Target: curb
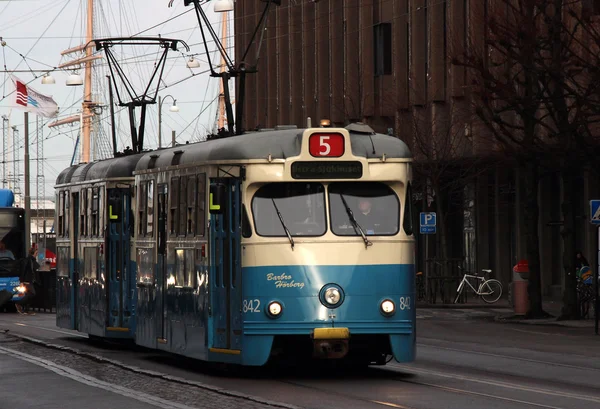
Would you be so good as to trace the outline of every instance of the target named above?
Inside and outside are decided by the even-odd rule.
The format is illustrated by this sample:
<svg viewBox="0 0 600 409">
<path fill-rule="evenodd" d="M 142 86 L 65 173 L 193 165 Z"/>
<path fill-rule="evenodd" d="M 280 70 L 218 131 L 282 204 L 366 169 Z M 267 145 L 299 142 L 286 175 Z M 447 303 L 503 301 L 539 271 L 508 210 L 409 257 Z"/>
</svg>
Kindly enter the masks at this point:
<svg viewBox="0 0 600 409">
<path fill-rule="evenodd" d="M 415 309 L 490 309 L 507 308 L 511 308 L 508 306 L 500 306 L 496 304 L 417 304 Z"/>
<path fill-rule="evenodd" d="M 118 361 L 103 357 L 99 355 L 81 351 L 74 348 L 50 343 L 34 338 L 22 335 L 11 333 L 7 331 L 4 335 L 11 337 L 20 339 L 27 342 L 48 348 L 73 353 L 80 356 L 92 359 L 98 362 L 107 363 L 128 371 L 173 382 L 197 387 L 219 394 L 255 402 L 264 405 L 288 409 L 306 409 L 298 406 L 263 399 L 258 397 L 237 392 L 195 381 L 186 380 L 186 379 L 162 373 L 124 364 Z"/>
<path fill-rule="evenodd" d="M 559 321 L 555 318 L 535 319 L 509 319 L 517 315 L 497 315 L 493 320 L 499 323 L 511 323 L 524 325 L 545 326 L 550 326 L 568 328 L 587 328 L 589 326 L 572 325 L 564 324 L 565 321 Z M 588 328 L 593 328 L 593 323 Z"/>
</svg>

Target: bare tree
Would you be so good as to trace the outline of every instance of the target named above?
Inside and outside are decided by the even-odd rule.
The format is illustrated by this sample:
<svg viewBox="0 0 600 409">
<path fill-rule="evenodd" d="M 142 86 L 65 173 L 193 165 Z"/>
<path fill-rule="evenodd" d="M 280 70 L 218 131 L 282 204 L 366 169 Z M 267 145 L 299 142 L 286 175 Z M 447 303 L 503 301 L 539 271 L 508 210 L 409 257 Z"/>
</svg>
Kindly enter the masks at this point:
<svg viewBox="0 0 600 409">
<path fill-rule="evenodd" d="M 563 180 L 564 198 L 562 205 L 563 225 L 561 233 L 564 247 L 563 263 L 565 278 L 562 318 L 578 318 L 574 265 L 575 241 L 574 236 L 576 211 L 571 203 L 576 194 L 574 182 L 592 152 L 597 151 L 598 144 L 593 129 L 597 127 L 599 110 L 598 85 L 598 48 L 590 45 L 600 44 L 598 31 L 583 18 L 584 0 L 496 0 L 484 22 L 486 29 L 486 42 L 483 48 L 471 44 L 461 63 L 469 67 L 475 91 L 476 112 L 505 153 L 515 157 L 524 173 L 525 191 L 538 192 L 540 168 L 559 169 Z M 542 316 L 539 242 L 538 231 L 539 207 L 536 194 L 528 194 L 524 208 L 527 255 L 531 272 L 529 286 L 530 306 L 529 317 Z"/>
</svg>

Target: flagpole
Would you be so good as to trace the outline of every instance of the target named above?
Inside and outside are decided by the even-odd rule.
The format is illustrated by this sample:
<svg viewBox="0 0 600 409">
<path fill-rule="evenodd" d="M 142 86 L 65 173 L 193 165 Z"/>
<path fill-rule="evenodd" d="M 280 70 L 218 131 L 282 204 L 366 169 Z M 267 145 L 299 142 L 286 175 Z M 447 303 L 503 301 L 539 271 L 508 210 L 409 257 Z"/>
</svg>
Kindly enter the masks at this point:
<svg viewBox="0 0 600 409">
<path fill-rule="evenodd" d="M 27 252 L 30 247 L 30 236 L 31 226 L 30 191 L 30 186 L 29 175 L 30 171 L 29 144 L 29 116 L 27 110 L 24 114 L 24 174 L 25 204 L 25 235 L 26 243 L 25 241 Z"/>
</svg>

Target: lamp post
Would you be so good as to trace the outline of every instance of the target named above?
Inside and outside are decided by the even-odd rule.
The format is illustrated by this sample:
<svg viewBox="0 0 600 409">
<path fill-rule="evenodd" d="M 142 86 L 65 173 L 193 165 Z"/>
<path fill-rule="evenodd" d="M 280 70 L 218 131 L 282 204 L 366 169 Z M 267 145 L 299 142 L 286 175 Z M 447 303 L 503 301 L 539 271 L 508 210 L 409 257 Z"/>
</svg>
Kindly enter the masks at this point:
<svg viewBox="0 0 600 409">
<path fill-rule="evenodd" d="M 184 0 L 184 6 L 193 5 L 195 9 L 211 73 L 211 77 L 221 77 L 223 84 L 224 96 L 228 127 L 228 133 L 226 136 L 240 135 L 244 132 L 242 128 L 243 122 L 243 112 L 245 93 L 245 78 L 247 73 L 256 73 L 262 45 L 270 7 L 273 4 L 280 6 L 282 0 L 259 0 L 266 4 L 258 23 L 245 50 L 242 54 L 241 61 L 234 63 L 230 57 L 215 31 L 214 31 L 206 14 L 202 8 L 199 0 Z M 213 69 L 211 55 L 205 33 L 205 27 L 218 49 L 227 67 L 227 71 L 223 71 L 218 73 Z M 236 115 L 234 123 L 233 113 L 228 84 L 230 78 L 235 78 L 239 76 L 238 89 L 236 97 Z M 234 7 L 233 0 L 218 0 L 213 3 L 215 12 L 227 12 L 233 10 Z M 261 32 L 260 39 L 257 46 L 253 64 L 247 64 L 246 59 L 255 40 L 260 30 Z"/>
<path fill-rule="evenodd" d="M 176 99 L 172 96 L 169 94 L 163 98 L 159 96 L 159 112 L 158 119 L 159 117 L 158 136 L 158 148 L 162 148 L 162 104 L 166 98 L 170 98 L 169 97 L 173 99 L 173 105 L 169 108 L 170 112 L 178 112 L 179 110 L 178 106 L 176 104 Z"/>
</svg>

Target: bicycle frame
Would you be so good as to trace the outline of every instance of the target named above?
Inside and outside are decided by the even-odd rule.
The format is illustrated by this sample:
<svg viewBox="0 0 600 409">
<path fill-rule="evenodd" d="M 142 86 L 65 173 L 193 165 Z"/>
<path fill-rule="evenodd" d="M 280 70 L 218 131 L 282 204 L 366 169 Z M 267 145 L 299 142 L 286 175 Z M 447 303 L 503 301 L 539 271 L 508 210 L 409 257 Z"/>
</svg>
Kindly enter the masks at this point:
<svg viewBox="0 0 600 409">
<path fill-rule="evenodd" d="M 479 296 L 491 294 L 490 292 L 482 292 L 482 288 L 485 282 L 487 281 L 485 277 L 475 276 L 477 275 L 471 275 L 465 274 L 459 285 L 457 289 L 457 295 L 455 303 L 458 297 L 462 292 L 464 288 L 465 283 L 472 289 L 475 294 Z M 477 290 L 468 279 L 475 279 L 479 281 L 479 285 Z"/>
</svg>

